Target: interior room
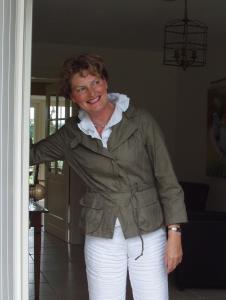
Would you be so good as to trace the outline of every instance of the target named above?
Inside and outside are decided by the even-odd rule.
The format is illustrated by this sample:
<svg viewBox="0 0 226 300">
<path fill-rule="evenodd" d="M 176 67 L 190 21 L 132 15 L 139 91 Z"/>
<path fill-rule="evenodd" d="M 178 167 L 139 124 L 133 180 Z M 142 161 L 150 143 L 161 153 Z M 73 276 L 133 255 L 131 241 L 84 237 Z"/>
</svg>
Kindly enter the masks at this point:
<svg viewBox="0 0 226 300">
<path fill-rule="evenodd" d="M 31 103 L 30 114 L 30 132 L 31 142 L 35 143 L 46 136 L 53 133 L 63 125 L 68 117 L 76 113 L 76 109 L 69 100 L 63 98 L 58 92 L 59 69 L 66 58 L 83 53 L 97 53 L 103 56 L 109 71 L 109 91 L 126 94 L 136 105 L 150 111 L 162 129 L 178 180 L 183 183 L 189 183 L 189 199 L 194 202 L 196 197 L 191 191 L 195 192 L 200 189 L 205 188 L 204 211 L 216 213 L 203 216 L 203 211 L 191 215 L 194 232 L 198 233 L 197 239 L 207 234 L 210 244 L 205 251 L 210 247 L 213 255 L 208 258 L 219 277 L 214 284 L 208 273 L 201 283 L 194 284 L 189 281 L 181 283 L 183 272 L 169 274 L 169 284 L 170 300 L 193 300 L 204 299 L 221 300 L 226 299 L 226 251 L 221 253 L 226 247 L 225 235 L 226 221 L 226 145 L 226 57 L 226 2 L 222 0 L 188 0 L 188 17 L 192 20 L 198 20 L 208 27 L 206 51 L 206 61 L 203 66 L 192 64 L 184 67 L 176 61 L 177 66 L 163 64 L 164 50 L 164 26 L 175 20 L 183 20 L 186 1 L 180 0 L 125 1 L 81 0 L 34 0 L 33 10 Z M 57 161 L 30 169 L 30 184 L 38 183 L 46 187 L 45 196 L 41 195 L 32 205 L 38 204 L 47 210 L 39 213 L 40 219 L 31 222 L 29 232 L 29 298 L 38 300 L 37 285 L 39 281 L 37 274 L 39 266 L 34 260 L 40 258 L 40 273 L 39 300 L 51 299 L 88 300 L 88 294 L 83 253 L 84 238 L 78 227 L 80 210 L 79 202 L 84 190 L 82 182 L 66 163 Z M 220 117 L 218 125 L 218 132 L 214 131 L 214 116 Z M 220 154 L 213 151 L 219 140 L 221 143 Z M 127 300 L 133 299 L 128 280 Z M 220 158 L 215 162 L 214 158 L 219 154 Z M 185 227 L 184 236 L 189 230 Z M 213 147 L 211 137 L 215 142 Z M 199 224 L 200 218 L 204 221 Z M 184 190 L 186 196 L 186 186 Z"/>
</svg>

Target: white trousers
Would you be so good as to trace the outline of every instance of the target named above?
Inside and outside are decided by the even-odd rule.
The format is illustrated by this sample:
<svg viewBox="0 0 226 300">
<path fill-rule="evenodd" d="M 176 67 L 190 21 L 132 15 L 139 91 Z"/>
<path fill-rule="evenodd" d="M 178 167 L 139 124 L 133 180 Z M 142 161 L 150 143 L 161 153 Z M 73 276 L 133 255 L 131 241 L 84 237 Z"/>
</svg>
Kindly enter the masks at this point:
<svg viewBox="0 0 226 300">
<path fill-rule="evenodd" d="M 115 228 L 113 239 L 94 237 L 87 235 L 85 241 L 85 257 L 89 294 L 89 300 L 126 300 L 126 285 L 127 271 L 128 269 L 134 300 L 168 300 L 168 279 L 167 270 L 164 264 L 164 258 L 166 243 L 166 233 L 164 227 L 150 233 L 142 235 L 144 242 L 144 251 L 143 256 L 136 260 L 134 259 L 141 254 L 141 239 L 137 237 L 125 239 L 120 225 Z"/>
</svg>

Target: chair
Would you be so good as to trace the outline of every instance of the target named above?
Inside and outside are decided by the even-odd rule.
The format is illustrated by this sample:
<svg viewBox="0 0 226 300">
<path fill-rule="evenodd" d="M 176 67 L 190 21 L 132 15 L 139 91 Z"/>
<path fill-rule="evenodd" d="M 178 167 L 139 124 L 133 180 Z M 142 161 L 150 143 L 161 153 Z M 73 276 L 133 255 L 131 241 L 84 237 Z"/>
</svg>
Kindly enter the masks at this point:
<svg viewBox="0 0 226 300">
<path fill-rule="evenodd" d="M 176 284 L 179 289 L 190 288 L 226 288 L 226 212 L 221 212 L 207 211 L 204 209 L 206 201 L 203 196 L 208 194 L 208 186 L 206 185 L 194 183 L 183 183 L 182 185 L 185 195 L 185 202 L 187 209 L 189 222 L 185 224 L 182 224 L 182 233 L 183 259 L 174 272 L 174 276 Z"/>
<path fill-rule="evenodd" d="M 199 183 L 187 182 L 181 181 L 180 184 L 184 192 L 184 198 L 187 211 L 203 211 L 206 209 L 206 205 L 209 189 L 209 185 L 204 183 Z"/>
</svg>

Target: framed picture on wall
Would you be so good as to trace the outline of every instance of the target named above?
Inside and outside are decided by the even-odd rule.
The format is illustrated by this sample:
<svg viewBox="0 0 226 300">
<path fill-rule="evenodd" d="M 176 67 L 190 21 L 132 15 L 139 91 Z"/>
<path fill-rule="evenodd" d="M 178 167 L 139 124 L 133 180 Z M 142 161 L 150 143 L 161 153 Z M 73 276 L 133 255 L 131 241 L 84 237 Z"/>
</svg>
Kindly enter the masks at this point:
<svg viewBox="0 0 226 300">
<path fill-rule="evenodd" d="M 225 86 L 216 86 L 208 90 L 208 103 L 207 132 L 207 175 L 209 176 L 226 178 L 226 83 Z"/>
</svg>

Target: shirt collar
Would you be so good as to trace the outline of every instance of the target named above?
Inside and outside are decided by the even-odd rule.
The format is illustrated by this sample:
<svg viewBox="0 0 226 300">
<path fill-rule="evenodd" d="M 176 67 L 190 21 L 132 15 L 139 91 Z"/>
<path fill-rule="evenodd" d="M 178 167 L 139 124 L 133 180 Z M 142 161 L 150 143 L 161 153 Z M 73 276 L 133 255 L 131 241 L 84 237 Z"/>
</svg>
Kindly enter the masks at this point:
<svg viewBox="0 0 226 300">
<path fill-rule="evenodd" d="M 106 124 L 105 130 L 120 122 L 122 118 L 122 113 L 124 112 L 128 109 L 130 100 L 126 95 L 118 93 L 112 93 L 108 94 L 108 96 L 109 101 L 112 101 L 115 105 L 115 109 L 107 125 Z M 80 122 L 77 124 L 81 131 L 82 131 L 86 134 L 92 136 L 90 137 L 96 138 L 97 136 L 97 131 L 95 127 L 88 114 L 84 110 L 80 109 L 78 115 L 79 120 L 80 118 Z"/>
</svg>

